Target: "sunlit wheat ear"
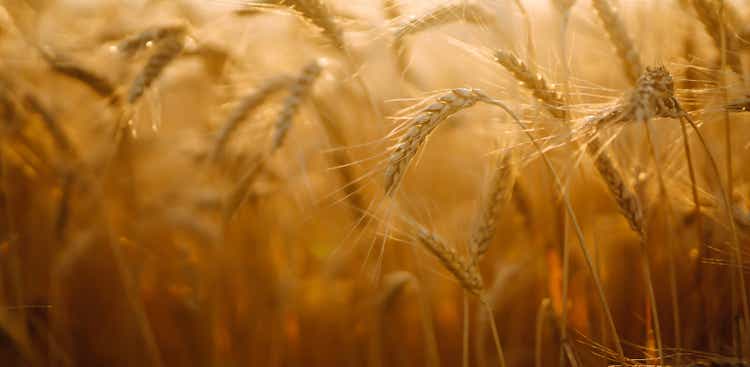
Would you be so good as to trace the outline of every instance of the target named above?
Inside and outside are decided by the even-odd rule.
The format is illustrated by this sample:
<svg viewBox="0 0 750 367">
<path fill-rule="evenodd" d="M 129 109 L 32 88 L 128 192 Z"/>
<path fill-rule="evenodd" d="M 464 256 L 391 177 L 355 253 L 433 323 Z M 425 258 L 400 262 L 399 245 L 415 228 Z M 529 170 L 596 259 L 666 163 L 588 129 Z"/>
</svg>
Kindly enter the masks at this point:
<svg viewBox="0 0 750 367">
<path fill-rule="evenodd" d="M 138 34 L 128 37 L 115 46 L 115 49 L 126 57 L 130 57 L 139 51 L 145 48 L 149 45 L 171 37 L 178 37 L 186 33 L 187 29 L 185 25 L 181 24 L 177 24 L 175 25 L 170 25 L 153 27 L 145 30 Z"/>
<path fill-rule="evenodd" d="M 271 151 L 275 151 L 282 145 L 291 126 L 294 118 L 300 107 L 310 92 L 314 83 L 322 71 L 322 60 L 316 60 L 304 67 L 298 78 L 289 86 L 290 93 L 285 100 L 281 111 L 274 126 L 274 131 L 272 140 Z"/>
<path fill-rule="evenodd" d="M 666 68 L 660 67 L 647 67 L 643 75 L 639 78 L 635 88 L 626 94 L 611 108 L 589 119 L 597 128 L 603 128 L 618 123 L 641 122 L 656 118 L 678 118 L 683 114 L 674 96 L 674 85 L 672 77 Z"/>
<path fill-rule="evenodd" d="M 742 67 L 742 63 L 738 53 L 738 49 L 740 43 L 735 34 L 735 31 L 732 26 L 732 22 L 722 21 L 722 17 L 720 13 L 720 6 L 718 1 L 708 0 L 693 0 L 692 2 L 698 19 L 703 25 L 706 32 L 711 38 L 716 48 L 721 51 L 724 44 L 726 48 L 726 63 L 736 74 L 743 75 Z M 730 15 L 735 14 L 732 12 L 728 12 L 729 2 L 724 2 L 725 14 Z M 722 41 L 722 34 L 724 34 L 725 42 Z"/>
<path fill-rule="evenodd" d="M 514 54 L 507 51 L 500 50 L 495 52 L 495 60 L 507 70 L 532 93 L 532 95 L 540 101 L 549 112 L 549 113 L 558 118 L 565 118 L 566 112 L 563 108 L 564 104 L 562 96 L 545 79 L 541 74 L 533 73 L 525 63 Z"/>
<path fill-rule="evenodd" d="M 481 92 L 475 89 L 465 88 L 458 88 L 438 98 L 436 102 L 428 106 L 418 115 L 409 121 L 404 134 L 392 148 L 393 152 L 390 154 L 385 173 L 385 193 L 390 196 L 398 187 L 408 166 L 413 159 L 420 147 L 424 144 L 426 139 L 438 125 L 452 115 L 475 104 L 483 98 Z"/>
<path fill-rule="evenodd" d="M 472 236 L 470 249 L 472 253 L 472 259 L 476 264 L 482 256 L 486 253 L 495 234 L 497 217 L 500 211 L 509 199 L 512 193 L 517 173 L 512 161 L 512 154 L 506 153 L 499 157 L 496 166 L 494 167 L 491 179 L 482 198 L 480 210 Z"/>
<path fill-rule="evenodd" d="M 320 29 L 324 37 L 337 49 L 346 53 L 346 47 L 342 31 L 335 21 L 333 16 L 325 3 L 319 0 L 283 0 L 274 2 L 289 7 L 294 10 L 305 20 Z"/>
<path fill-rule="evenodd" d="M 218 134 L 214 149 L 213 156 L 214 160 L 219 159 L 223 153 L 224 148 L 231 138 L 232 135 L 251 112 L 262 105 L 271 97 L 278 92 L 289 86 L 293 79 L 287 76 L 278 76 L 265 81 L 262 85 L 255 90 L 241 98 L 236 105 L 231 111 Z"/>
<path fill-rule="evenodd" d="M 608 35 L 615 47 L 618 54 L 622 61 L 627 76 L 631 83 L 635 83 L 638 79 L 642 72 L 642 68 L 639 54 L 634 45 L 632 40 L 628 34 L 624 24 L 616 9 L 612 7 L 608 0 L 592 0 L 592 4 L 600 18 Z"/>
<path fill-rule="evenodd" d="M 444 268 L 452 274 L 465 290 L 475 295 L 479 296 L 483 288 L 483 282 L 477 268 L 471 262 L 467 261 L 461 257 L 439 237 L 428 229 L 417 223 L 411 223 L 412 228 L 410 229 L 415 240 L 440 261 Z"/>
<path fill-rule="evenodd" d="M 145 92 L 160 75 L 164 70 L 180 53 L 183 49 L 184 45 L 184 41 L 182 36 L 174 36 L 162 39 L 157 44 L 154 52 L 147 61 L 143 68 L 136 77 L 132 84 L 128 94 L 128 102 L 132 104 L 136 103 Z"/>
<path fill-rule="evenodd" d="M 621 172 L 607 151 L 602 149 L 602 145 L 597 136 L 588 143 L 587 148 L 588 152 L 594 160 L 595 168 L 606 184 L 610 192 L 614 197 L 621 212 L 628 222 L 632 230 L 636 232 L 642 238 L 646 235 L 641 205 L 635 193 L 626 182 Z"/>
<path fill-rule="evenodd" d="M 455 3 L 441 5 L 424 14 L 398 25 L 393 37 L 400 41 L 405 37 L 419 33 L 431 28 L 442 25 L 458 21 L 464 21 L 480 25 L 485 25 L 494 21 L 494 15 L 489 11 L 483 7 L 477 4 L 470 4 L 462 1 Z"/>
<path fill-rule="evenodd" d="M 59 55 L 57 55 L 48 50 L 42 50 L 41 55 L 54 72 L 72 79 L 76 80 L 86 86 L 101 97 L 106 98 L 111 97 L 116 103 L 115 88 L 109 80 L 78 64 Z"/>
</svg>

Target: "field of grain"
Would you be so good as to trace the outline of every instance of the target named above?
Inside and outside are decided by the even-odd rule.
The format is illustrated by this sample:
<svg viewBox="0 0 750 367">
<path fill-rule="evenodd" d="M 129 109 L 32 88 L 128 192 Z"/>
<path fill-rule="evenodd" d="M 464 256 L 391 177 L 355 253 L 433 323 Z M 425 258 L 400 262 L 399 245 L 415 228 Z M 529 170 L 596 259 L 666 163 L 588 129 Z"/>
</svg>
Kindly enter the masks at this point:
<svg viewBox="0 0 750 367">
<path fill-rule="evenodd" d="M 745 366 L 750 355 L 750 312 L 747 275 L 750 247 L 750 1 L 735 0 L 3 0 L 0 7 L 0 366 L 510 366 Z"/>
</svg>

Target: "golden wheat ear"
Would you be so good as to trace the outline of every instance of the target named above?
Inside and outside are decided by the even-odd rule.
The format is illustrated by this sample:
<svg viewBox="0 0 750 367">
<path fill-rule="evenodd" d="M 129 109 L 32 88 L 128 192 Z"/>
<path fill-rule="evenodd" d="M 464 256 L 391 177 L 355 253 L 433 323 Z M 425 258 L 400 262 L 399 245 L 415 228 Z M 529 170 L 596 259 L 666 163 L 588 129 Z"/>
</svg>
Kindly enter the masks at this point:
<svg viewBox="0 0 750 367">
<path fill-rule="evenodd" d="M 530 68 L 517 56 L 513 53 L 507 51 L 499 50 L 494 53 L 495 60 L 509 72 L 531 92 L 534 97 L 540 101 L 550 114 L 557 118 L 563 119 L 567 116 L 564 107 L 564 101 L 562 95 L 557 91 L 554 88 L 541 74 L 532 72 Z"/>
<path fill-rule="evenodd" d="M 134 80 L 128 93 L 128 103 L 135 104 L 162 73 L 166 67 L 174 61 L 183 49 L 184 45 L 183 37 L 179 36 L 171 36 L 159 41 L 156 46 L 156 49 Z"/>
<path fill-rule="evenodd" d="M 614 45 L 618 55 L 622 61 L 625 72 L 630 82 L 635 83 L 641 75 L 643 68 L 641 64 L 640 56 L 632 41 L 622 20 L 616 9 L 610 4 L 608 0 L 592 0 L 592 4 L 601 20 L 610 39 Z"/>
<path fill-rule="evenodd" d="M 233 134 L 252 111 L 261 106 L 270 98 L 288 86 L 292 82 L 292 78 L 285 76 L 279 76 L 267 80 L 255 90 L 247 94 L 238 101 L 224 122 L 221 129 L 218 134 L 214 148 L 213 156 L 214 160 L 219 160 L 225 149 Z"/>
<path fill-rule="evenodd" d="M 399 185 L 406 170 L 420 148 L 425 142 L 427 138 L 438 125 L 452 115 L 477 103 L 482 97 L 477 90 L 466 88 L 458 88 L 438 98 L 436 102 L 428 106 L 418 115 L 410 121 L 406 131 L 393 148 L 393 152 L 390 154 L 385 172 L 385 193 L 391 197 Z"/>
<path fill-rule="evenodd" d="M 293 120 L 303 102 L 311 91 L 313 84 L 318 78 L 322 71 L 322 66 L 323 62 L 320 60 L 315 60 L 304 67 L 300 74 L 296 79 L 289 87 L 290 93 L 285 100 L 283 107 L 274 125 L 274 131 L 271 146 L 271 152 L 277 150 L 283 143 L 292 125 Z"/>
<path fill-rule="evenodd" d="M 492 176 L 481 201 L 479 214 L 471 238 L 471 246 L 473 261 L 477 263 L 479 260 L 488 250 L 496 231 L 497 218 L 502 208 L 511 197 L 517 173 L 513 163 L 511 153 L 506 153 L 498 157 L 496 165 L 492 168 Z"/>
</svg>

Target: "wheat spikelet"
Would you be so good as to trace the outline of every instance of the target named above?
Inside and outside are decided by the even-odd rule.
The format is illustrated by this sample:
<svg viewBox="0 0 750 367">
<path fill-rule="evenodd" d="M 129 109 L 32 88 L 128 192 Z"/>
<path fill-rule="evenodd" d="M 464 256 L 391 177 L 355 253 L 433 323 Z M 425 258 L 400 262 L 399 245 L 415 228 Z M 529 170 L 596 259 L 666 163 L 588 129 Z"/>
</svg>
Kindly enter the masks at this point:
<svg viewBox="0 0 750 367">
<path fill-rule="evenodd" d="M 270 79 L 266 81 L 257 89 L 241 98 L 232 110 L 223 125 L 217 137 L 213 153 L 214 159 L 218 159 L 223 152 L 224 148 L 230 139 L 233 133 L 246 118 L 249 113 L 260 106 L 269 98 L 277 92 L 288 86 L 292 79 L 284 75 Z"/>
<path fill-rule="evenodd" d="M 621 59 L 627 76 L 631 83 L 635 83 L 638 79 L 642 72 L 642 68 L 639 54 L 626 30 L 625 26 L 616 9 L 612 7 L 608 0 L 592 0 L 592 3 L 604 26 L 604 27 L 616 49 L 617 53 Z"/>
<path fill-rule="evenodd" d="M 483 198 L 477 223 L 472 234 L 471 246 L 473 261 L 477 262 L 487 251 L 492 239 L 495 234 L 497 217 L 502 207 L 509 199 L 512 194 L 516 175 L 515 168 L 511 162 L 512 154 L 508 153 L 498 159 L 496 166 L 493 170 L 493 174 Z"/>
<path fill-rule="evenodd" d="M 480 5 L 474 4 L 468 4 L 464 2 L 457 2 L 459 3 L 446 4 L 439 6 L 425 14 L 410 20 L 398 26 L 394 34 L 395 40 L 400 40 L 408 36 L 422 32 L 430 28 L 446 24 L 457 21 L 464 21 L 481 25 L 492 22 L 494 18 L 493 15 Z"/>
<path fill-rule="evenodd" d="M 434 256 L 438 259 L 445 269 L 449 271 L 465 290 L 475 295 L 479 295 L 483 289 L 483 285 L 481 277 L 476 267 L 463 259 L 450 247 L 440 238 L 428 229 L 418 224 L 413 224 L 413 235 L 417 241 L 421 244 Z"/>
<path fill-rule="evenodd" d="M 566 112 L 563 108 L 564 104 L 562 96 L 549 84 L 541 74 L 536 74 L 531 71 L 527 65 L 514 54 L 507 51 L 499 50 L 494 53 L 495 60 L 507 70 L 530 91 L 534 97 L 538 99 L 551 114 L 556 117 L 562 119 L 566 117 Z"/>
<path fill-rule="evenodd" d="M 284 104 L 279 116 L 274 126 L 275 129 L 272 141 L 271 151 L 273 152 L 281 146 L 292 124 L 294 117 L 305 98 L 310 91 L 313 84 L 320 74 L 322 70 L 321 61 L 315 60 L 304 67 L 301 73 L 290 87 L 290 93 L 284 102 Z"/>
<path fill-rule="evenodd" d="M 132 84 L 128 94 L 128 101 L 131 105 L 138 101 L 143 94 L 160 75 L 167 66 L 179 55 L 182 50 L 184 45 L 182 37 L 176 36 L 165 38 L 159 41 L 154 52 L 148 60 L 145 65 Z"/>
<path fill-rule="evenodd" d="M 407 167 L 425 141 L 427 137 L 439 124 L 450 116 L 464 109 L 471 107 L 484 97 L 479 90 L 467 88 L 458 88 L 438 98 L 436 102 L 427 107 L 417 116 L 411 120 L 407 131 L 399 140 L 397 144 L 393 147 L 385 173 L 385 193 L 390 196 L 398 186 Z"/>
<path fill-rule="evenodd" d="M 641 205 L 636 195 L 627 184 L 620 171 L 608 153 L 602 149 L 601 143 L 597 136 L 587 144 L 587 150 L 594 160 L 595 168 L 606 184 L 611 193 L 614 197 L 621 212 L 628 222 L 631 229 L 644 238 L 646 234 Z"/>
<path fill-rule="evenodd" d="M 176 25 L 171 25 L 152 27 L 145 30 L 138 34 L 129 37 L 120 42 L 116 47 L 116 50 L 127 57 L 131 57 L 136 53 L 146 47 L 150 43 L 156 43 L 167 38 L 180 36 L 186 32 L 186 27 L 180 23 Z"/>
</svg>

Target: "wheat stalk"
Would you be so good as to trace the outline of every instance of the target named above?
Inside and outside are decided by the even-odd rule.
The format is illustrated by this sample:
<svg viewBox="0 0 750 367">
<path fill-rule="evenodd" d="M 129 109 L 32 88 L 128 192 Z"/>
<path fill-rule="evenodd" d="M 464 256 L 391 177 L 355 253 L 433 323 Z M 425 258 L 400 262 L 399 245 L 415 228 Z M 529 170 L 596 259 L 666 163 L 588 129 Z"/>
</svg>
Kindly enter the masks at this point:
<svg viewBox="0 0 750 367">
<path fill-rule="evenodd" d="M 320 74 L 322 70 L 322 66 L 320 60 L 315 60 L 304 67 L 300 74 L 290 86 L 290 93 L 285 100 L 281 111 L 274 126 L 274 131 L 271 148 L 271 152 L 277 150 L 282 144 L 292 124 L 295 115 L 306 97 L 311 91 L 313 84 Z"/>
</svg>

